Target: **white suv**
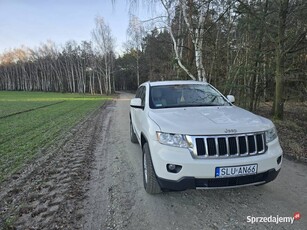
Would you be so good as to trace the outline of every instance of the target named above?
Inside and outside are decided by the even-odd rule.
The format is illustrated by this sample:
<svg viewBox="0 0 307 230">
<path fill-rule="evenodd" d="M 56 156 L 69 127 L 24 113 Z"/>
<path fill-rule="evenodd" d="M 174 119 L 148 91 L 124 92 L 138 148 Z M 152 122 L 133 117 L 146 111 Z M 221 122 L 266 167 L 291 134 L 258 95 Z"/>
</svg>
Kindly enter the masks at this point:
<svg viewBox="0 0 307 230">
<path fill-rule="evenodd" d="M 234 187 L 263 184 L 274 180 L 280 171 L 283 151 L 280 146 L 274 124 L 269 120 L 233 105 L 234 97 L 230 95 L 225 97 L 211 85 L 207 83 L 194 81 L 164 81 L 162 82 L 147 82 L 140 85 L 136 93 L 136 97 L 130 101 L 130 133 L 132 142 L 139 143 L 143 151 L 143 174 L 145 190 L 149 193 L 158 193 L 162 190 L 180 190 L 200 188 L 211 188 Z"/>
</svg>

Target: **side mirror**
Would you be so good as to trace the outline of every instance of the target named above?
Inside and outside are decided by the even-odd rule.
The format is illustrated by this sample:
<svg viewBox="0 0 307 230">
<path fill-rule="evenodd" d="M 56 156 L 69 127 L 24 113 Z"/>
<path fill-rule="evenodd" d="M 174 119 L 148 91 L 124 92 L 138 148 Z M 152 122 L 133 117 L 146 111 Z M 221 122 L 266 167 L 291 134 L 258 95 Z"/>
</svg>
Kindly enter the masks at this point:
<svg viewBox="0 0 307 230">
<path fill-rule="evenodd" d="M 143 108 L 145 107 L 140 104 L 142 103 L 140 98 L 133 98 L 132 100 L 131 98 L 130 105 L 132 108 L 145 109 Z"/>
<path fill-rule="evenodd" d="M 234 103 L 235 101 L 235 97 L 232 95 L 227 95 L 227 98 L 229 102 Z"/>
</svg>

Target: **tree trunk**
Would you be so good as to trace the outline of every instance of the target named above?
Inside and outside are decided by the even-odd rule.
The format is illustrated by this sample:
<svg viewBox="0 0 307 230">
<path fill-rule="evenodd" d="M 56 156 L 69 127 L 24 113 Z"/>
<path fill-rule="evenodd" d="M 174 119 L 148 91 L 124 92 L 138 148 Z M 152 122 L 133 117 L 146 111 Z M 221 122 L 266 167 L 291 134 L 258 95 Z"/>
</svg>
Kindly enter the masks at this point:
<svg viewBox="0 0 307 230">
<path fill-rule="evenodd" d="M 286 53 L 285 52 L 285 37 L 286 25 L 287 15 L 289 0 L 280 0 L 279 16 L 278 29 L 278 33 L 276 51 L 275 64 L 276 62 L 275 79 L 276 84 L 275 89 L 274 111 L 274 115 L 275 119 L 279 119 L 279 120 L 283 119 L 284 96 L 284 76 L 285 72 L 284 67 L 284 61 Z"/>
<path fill-rule="evenodd" d="M 140 84 L 140 80 L 139 67 L 139 51 L 137 48 L 136 52 L 137 52 L 136 56 L 137 54 L 136 61 L 137 75 L 137 86 L 141 85 Z"/>
</svg>

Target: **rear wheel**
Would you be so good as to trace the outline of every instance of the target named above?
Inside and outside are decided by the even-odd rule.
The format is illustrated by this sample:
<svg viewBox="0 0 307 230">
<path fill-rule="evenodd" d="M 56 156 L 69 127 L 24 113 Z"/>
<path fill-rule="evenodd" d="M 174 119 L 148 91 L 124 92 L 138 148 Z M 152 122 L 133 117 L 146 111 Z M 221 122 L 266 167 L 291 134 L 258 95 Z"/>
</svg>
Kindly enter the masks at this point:
<svg viewBox="0 0 307 230">
<path fill-rule="evenodd" d="M 149 147 L 147 143 L 145 143 L 143 147 L 143 177 L 144 187 L 147 193 L 152 194 L 156 194 L 161 192 L 161 189 L 156 176 L 153 166 L 150 153 Z"/>
<path fill-rule="evenodd" d="M 133 127 L 131 119 L 130 120 L 130 138 L 132 143 L 138 143 L 138 141 L 135 133 Z"/>
</svg>

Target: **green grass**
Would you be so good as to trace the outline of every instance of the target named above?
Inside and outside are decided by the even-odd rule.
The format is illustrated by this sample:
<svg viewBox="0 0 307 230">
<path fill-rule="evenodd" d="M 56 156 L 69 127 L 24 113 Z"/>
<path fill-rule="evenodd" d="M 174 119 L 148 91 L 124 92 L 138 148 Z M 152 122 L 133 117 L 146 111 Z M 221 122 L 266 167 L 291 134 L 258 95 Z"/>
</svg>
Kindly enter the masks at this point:
<svg viewBox="0 0 307 230">
<path fill-rule="evenodd" d="M 110 97 L 95 96 L 76 94 L 49 93 L 33 92 L 6 92 L 0 91 L 0 182 L 8 176 L 12 174 L 22 167 L 25 163 L 29 161 L 38 154 L 40 149 L 47 147 L 60 137 L 92 111 L 102 105 L 105 100 L 110 99 Z"/>
</svg>

